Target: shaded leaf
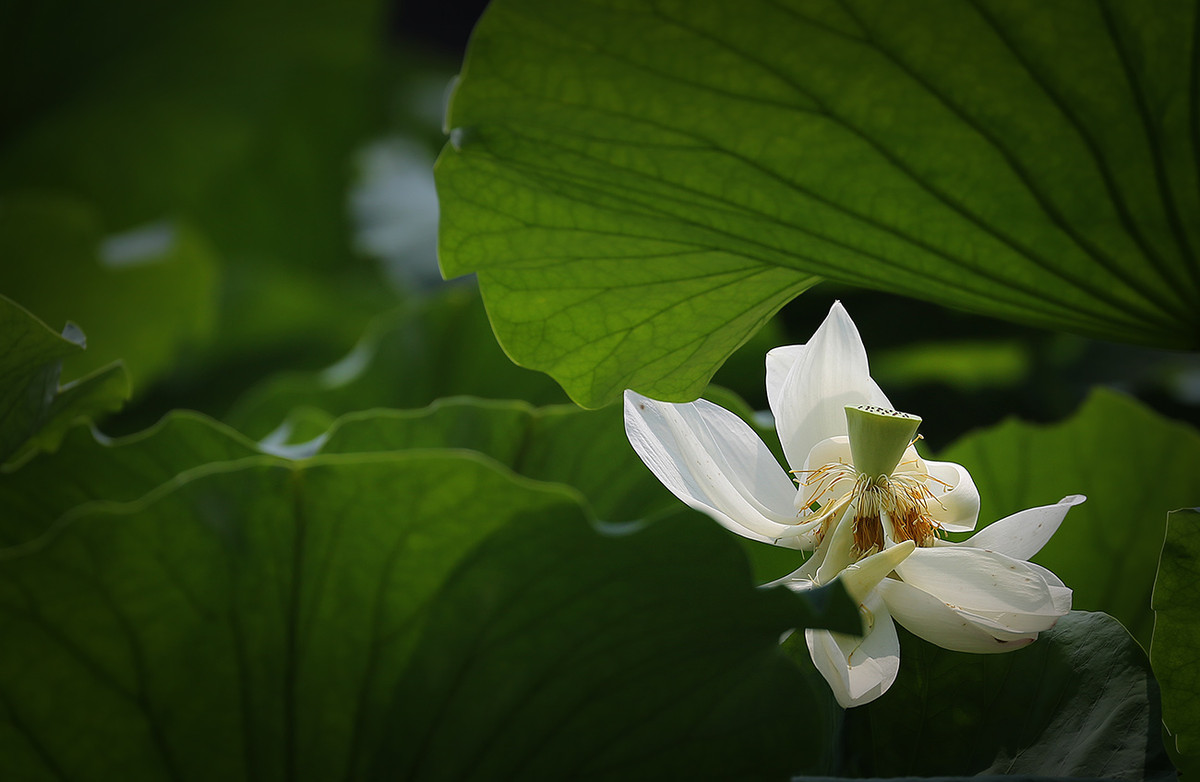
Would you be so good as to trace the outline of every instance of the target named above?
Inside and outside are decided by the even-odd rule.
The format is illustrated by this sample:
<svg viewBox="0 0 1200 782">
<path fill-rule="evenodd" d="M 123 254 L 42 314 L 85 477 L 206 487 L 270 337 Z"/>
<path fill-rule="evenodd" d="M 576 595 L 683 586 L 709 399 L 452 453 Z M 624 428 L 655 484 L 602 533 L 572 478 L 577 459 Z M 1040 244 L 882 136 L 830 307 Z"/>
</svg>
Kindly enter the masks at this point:
<svg viewBox="0 0 1200 782">
<path fill-rule="evenodd" d="M 519 398 L 538 405 L 566 400 L 551 379 L 513 366 L 494 341 L 476 292 L 460 288 L 378 317 L 354 349 L 335 364 L 315 372 L 289 372 L 272 377 L 245 393 L 225 418 L 229 423 L 254 438 L 262 438 L 285 420 L 292 409 L 302 406 L 318 408 L 334 416 L 371 408 L 418 408 L 444 397 L 464 395 L 508 399 Z"/>
<path fill-rule="evenodd" d="M 835 4 L 811 0 L 738 4 L 598 0 L 567 5 L 541 0 L 493 2 L 476 29 L 447 118 L 453 133 L 436 170 L 442 207 L 440 258 L 447 276 L 477 272 L 498 339 L 518 363 L 553 374 L 579 403 L 597 407 L 630 386 L 659 399 L 695 398 L 716 367 L 776 309 L 821 278 L 888 291 L 1040 326 L 1167 347 L 1200 345 L 1200 207 L 1193 109 L 1185 107 L 1198 17 L 1194 1 L 1151 7 L 1143 3 L 857 2 Z"/>
<path fill-rule="evenodd" d="M 901 670 L 894 685 L 882 699 L 847 712 L 843 741 L 848 772 L 864 776 L 942 776 L 968 773 L 1121 779 L 1175 779 L 1175 774 L 1161 741 L 1159 693 L 1144 653 L 1119 623 L 1104 614 L 1074 611 L 1030 646 L 1018 651 L 991 655 L 944 651 L 901 630 Z"/>
<path fill-rule="evenodd" d="M 1096 389 L 1072 418 L 1049 427 L 1011 421 L 966 436 L 937 454 L 939 458 L 963 464 L 971 474 L 981 495 L 980 527 L 1025 508 L 1053 503 L 1069 494 L 1085 494 L 1088 502 L 1072 509 L 1061 528 L 1033 560 L 1053 570 L 1074 592 L 1074 608 L 1106 611 L 1122 622 L 1144 647 L 1149 647 L 1152 620 L 1150 601 L 1167 511 L 1198 501 L 1195 477 L 1200 467 L 1200 434 L 1189 426 L 1165 419 L 1136 401 L 1112 391 Z"/>
<path fill-rule="evenodd" d="M 78 424 L 95 420 L 106 414 L 118 411 L 128 400 L 131 392 L 128 377 L 122 364 L 116 363 L 60 387 L 46 413 L 47 421 L 37 433 L 24 443 L 20 451 L 13 461 L 20 462 L 36 452 L 56 450 L 69 428 Z"/>
<path fill-rule="evenodd" d="M 40 449 L 54 449 L 66 428 L 80 418 L 89 419 L 118 409 L 128 396 L 128 382 L 121 367 L 109 367 L 88 378 L 60 387 L 59 382 L 63 361 L 82 352 L 85 342 L 83 333 L 72 324 L 68 324 L 62 335 L 56 333 L 22 307 L 4 296 L 0 296 L 0 336 L 4 346 L 0 356 L 0 464 L 4 464 L 19 452 L 28 454 Z"/>
<path fill-rule="evenodd" d="M 0 714 L 0 744 L 8 771 L 21 779 L 357 779 L 373 768 L 378 778 L 469 774 L 476 770 L 566 777 L 682 773 L 719 776 L 781 775 L 798 767 L 821 768 L 823 758 L 795 747 L 793 726 L 807 719 L 805 679 L 777 651 L 778 634 L 789 625 L 820 620 L 796 594 L 753 589 L 741 555 L 717 529 L 666 520 L 636 534 L 596 535 L 570 492 L 516 478 L 470 453 L 416 452 L 320 457 L 299 463 L 263 456 L 203 469 L 139 502 L 85 507 L 36 554 L 9 558 L 0 565 Z"/>
<path fill-rule="evenodd" d="M 1175 737 L 1177 748 L 1187 765 L 1181 770 L 1188 774 L 1200 771 L 1200 745 L 1197 740 L 1200 732 L 1200 601 L 1197 597 L 1197 586 L 1200 575 L 1200 510 L 1193 508 L 1173 512 L 1168 515 L 1165 541 L 1153 592 L 1153 606 L 1155 613 L 1154 635 L 1150 649 L 1155 674 L 1163 691 L 1163 722 Z"/>
</svg>

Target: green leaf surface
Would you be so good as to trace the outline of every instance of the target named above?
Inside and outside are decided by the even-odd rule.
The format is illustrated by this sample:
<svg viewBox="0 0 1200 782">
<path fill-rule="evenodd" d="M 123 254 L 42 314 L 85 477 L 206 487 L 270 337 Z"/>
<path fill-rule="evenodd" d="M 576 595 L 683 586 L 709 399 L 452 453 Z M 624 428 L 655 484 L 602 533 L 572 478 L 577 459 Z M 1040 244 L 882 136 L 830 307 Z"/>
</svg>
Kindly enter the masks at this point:
<svg viewBox="0 0 1200 782">
<path fill-rule="evenodd" d="M 128 397 L 129 391 L 123 368 L 119 366 L 108 367 L 86 378 L 60 387 L 59 382 L 63 361 L 82 352 L 85 337 L 76 326 L 68 324 L 62 335 L 53 331 L 31 313 L 4 296 L 0 296 L 0 331 L 4 344 L 0 357 L 0 466 L 14 458 L 21 459 L 40 449 L 53 449 L 61 439 L 65 430 L 79 419 L 90 419 L 119 408 Z"/>
<path fill-rule="evenodd" d="M 640 462 L 626 441 L 618 408 L 587 412 L 569 405 L 535 409 L 524 402 L 463 399 L 441 400 L 425 409 L 406 411 L 377 410 L 347 415 L 324 428 L 308 442 L 289 445 L 269 440 L 257 445 L 226 426 L 198 414 L 177 410 L 150 430 L 113 441 L 79 427 L 69 432 L 58 453 L 43 455 L 6 474 L 0 473 L 0 506 L 7 508 L 7 519 L 0 527 L 0 543 L 39 545 L 44 532 L 73 517 L 72 508 L 96 501 L 133 501 L 160 486 L 213 466 L 271 453 L 298 458 L 315 455 L 374 453 L 414 449 L 451 448 L 480 452 L 528 478 L 569 485 L 585 497 L 592 512 L 604 521 L 625 522 L 679 511 L 698 527 L 716 526 L 703 515 L 684 509 Z M 321 418 L 300 425 L 316 427 Z"/>
<path fill-rule="evenodd" d="M 1117 621 L 1101 613 L 1071 612 L 1030 646 L 1014 652 L 990 655 L 946 651 L 901 631 L 901 670 L 895 683 L 882 699 L 847 712 L 843 738 L 847 774 L 878 777 L 1009 774 L 1139 780 L 1177 778 L 1161 742 L 1159 694 L 1145 654 Z"/>
<path fill-rule="evenodd" d="M 77 323 L 88 336 L 88 350 L 68 358 L 63 371 L 71 379 L 99 370 L 117 360 L 124 360 L 135 383 L 143 384 L 162 375 L 184 349 L 195 348 L 208 336 L 216 314 L 216 263 L 211 248 L 193 231 L 176 222 L 161 222 L 118 236 L 107 235 L 96 208 L 77 200 L 39 194 L 10 192 L 0 196 L 0 254 L 10 261 L 0 266 L 0 288 L 48 324 Z"/>
<path fill-rule="evenodd" d="M 0 356 L 0 462 L 11 455 L 46 422 L 49 410 L 57 393 L 62 359 L 80 351 L 83 336 L 75 329 L 68 330 L 66 337 L 54 332 L 30 313 L 6 297 L 0 296 L 0 332 L 4 337 L 4 349 Z"/>
<path fill-rule="evenodd" d="M 263 455 L 256 445 L 236 432 L 204 416 L 177 410 L 150 429 L 115 441 L 81 426 L 67 431 L 56 453 L 38 455 L 17 468 L 0 473 L 0 506 L 6 510 L 0 525 L 0 542 L 9 547 L 41 542 L 43 535 L 73 509 L 92 502 L 133 502 L 162 485 L 185 478 L 189 472 L 202 471 L 205 467 Z"/>
<path fill-rule="evenodd" d="M 245 393 L 225 418 L 232 425 L 257 440 L 274 431 L 296 407 L 318 408 L 333 416 L 378 407 L 406 409 L 426 406 L 438 398 L 466 395 L 488 398 L 523 399 L 537 405 L 565 401 L 560 389 L 547 377 L 515 367 L 496 345 L 477 293 L 470 289 L 457 288 L 378 317 L 352 351 L 336 363 L 316 372 L 290 372 L 272 377 Z"/>
<path fill-rule="evenodd" d="M 794 744 L 794 726 L 807 720 L 807 681 L 778 651 L 778 634 L 792 624 L 822 621 L 810 606 L 787 590 L 755 590 L 739 552 L 715 527 L 665 520 L 639 532 L 598 536 L 571 492 L 517 478 L 482 457 L 457 451 L 323 456 L 297 463 L 264 455 L 202 469 L 132 504 L 92 504 L 34 554 L 8 558 L 0 567 L 0 715 L 0 750 L 7 772 L 21 779 L 209 779 L 452 778 L 476 774 L 535 777 L 780 776 L 797 769 L 821 770 L 827 759 Z"/>
<path fill-rule="evenodd" d="M 77 380 L 61 386 L 46 412 L 46 423 L 31 438 L 26 441 L 13 461 L 21 462 L 39 451 L 55 451 L 70 428 L 78 424 L 92 421 L 105 415 L 120 410 L 129 399 L 131 391 L 128 376 L 122 363 L 115 363 Z"/>
<path fill-rule="evenodd" d="M 1200 773 L 1200 600 L 1197 596 L 1197 587 L 1200 582 L 1200 509 L 1190 508 L 1170 513 L 1167 520 L 1166 535 L 1153 594 L 1155 621 L 1150 653 L 1153 668 L 1163 693 L 1163 719 L 1166 726 L 1175 737 L 1177 749 L 1184 758 L 1184 774 Z"/>
<path fill-rule="evenodd" d="M 1200 472 L 1200 433 L 1188 425 L 1167 420 L 1136 401 L 1112 391 L 1097 388 L 1071 418 L 1049 426 L 1010 421 L 966 436 L 938 453 L 938 458 L 960 463 L 970 471 L 981 496 L 980 527 L 1025 508 L 1054 503 L 1068 494 L 1084 494 L 1088 502 L 1072 509 L 1056 534 L 1033 560 L 1053 570 L 1074 592 L 1074 608 L 1105 611 L 1121 621 L 1146 649 L 1149 645 L 1153 619 L 1150 601 L 1168 511 L 1198 502 L 1200 493 L 1194 479 Z"/>
<path fill-rule="evenodd" d="M 440 257 L 447 276 L 477 272 L 497 336 L 518 363 L 552 373 L 579 403 L 596 407 L 629 385 L 660 399 L 695 398 L 720 362 L 777 308 L 821 278 L 884 290 L 1012 320 L 1112 339 L 1166 346 L 1200 346 L 1200 189 L 1197 182 L 1196 108 L 1186 98 L 1195 67 L 1196 3 L 887 2 L 757 1 L 739 4 L 605 0 L 566 4 L 545 0 L 500 0 L 491 5 L 474 34 L 447 119 L 454 131 L 437 168 L 442 214 Z"/>
</svg>

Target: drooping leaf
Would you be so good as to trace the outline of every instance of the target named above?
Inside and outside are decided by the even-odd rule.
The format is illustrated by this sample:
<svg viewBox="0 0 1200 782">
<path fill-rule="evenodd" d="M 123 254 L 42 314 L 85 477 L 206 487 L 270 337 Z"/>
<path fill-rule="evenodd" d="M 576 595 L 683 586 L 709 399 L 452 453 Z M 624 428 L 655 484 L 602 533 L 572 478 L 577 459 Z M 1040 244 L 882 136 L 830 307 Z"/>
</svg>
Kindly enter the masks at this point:
<svg viewBox="0 0 1200 782">
<path fill-rule="evenodd" d="M 1048 427 L 1012 421 L 966 436 L 937 454 L 939 458 L 960 463 L 969 470 L 981 494 L 980 527 L 1025 508 L 1053 503 L 1069 494 L 1084 494 L 1088 501 L 1071 510 L 1061 528 L 1033 560 L 1053 570 L 1074 592 L 1074 608 L 1105 611 L 1121 621 L 1146 649 L 1149 645 L 1153 618 L 1149 607 L 1167 511 L 1200 501 L 1195 479 L 1200 466 L 1200 434 L 1189 426 L 1167 420 L 1132 399 L 1111 391 L 1097 388 L 1071 419 Z"/>
<path fill-rule="evenodd" d="M 857 776 L 1025 775 L 1140 780 L 1177 778 L 1161 741 L 1159 694 L 1145 654 L 1119 623 L 1102 613 L 1072 612 L 1030 646 L 1014 652 L 988 655 L 945 651 L 901 630 L 901 670 L 893 687 L 879 701 L 848 711 L 843 735 L 844 771 Z"/>
<path fill-rule="evenodd" d="M 60 336 L 29 312 L 8 298 L 0 295 L 0 339 L 4 342 L 0 355 L 0 465 L 23 449 L 26 454 L 42 448 L 53 448 L 67 427 L 80 418 L 89 418 L 118 409 L 128 396 L 128 383 L 121 367 L 110 367 L 91 377 L 60 387 L 59 382 L 63 361 L 82 352 L 85 335 L 70 323 Z"/>
<path fill-rule="evenodd" d="M 1164 724 L 1175 737 L 1177 748 L 1186 764 L 1182 770 L 1185 774 L 1200 773 L 1200 642 L 1200 600 L 1197 596 L 1198 577 L 1200 573 L 1200 510 L 1193 508 L 1173 512 L 1168 516 L 1165 539 L 1153 594 L 1155 617 L 1154 632 L 1150 652 L 1155 675 L 1162 689 Z"/>
<path fill-rule="evenodd" d="M 1193 107 L 1185 101 L 1194 63 L 1195 3 L 828 2 L 804 0 L 731 4 L 610 0 L 565 4 L 544 0 L 501 0 L 492 4 L 476 29 L 447 118 L 454 131 L 437 168 L 442 211 L 441 260 L 447 276 L 476 271 L 499 340 L 518 363 L 553 374 L 582 405 L 600 406 L 629 385 L 660 399 L 695 398 L 717 365 L 776 309 L 820 278 L 880 289 L 1027 323 L 1113 339 L 1168 346 L 1200 345 L 1200 209 Z"/>
<path fill-rule="evenodd" d="M 777 776 L 799 769 L 820 770 L 827 759 L 792 742 L 797 723 L 813 734 L 829 729 L 811 722 L 805 680 L 777 649 L 778 635 L 790 625 L 826 621 L 787 590 L 756 591 L 738 551 L 717 529 L 664 520 L 643 531 L 596 535 L 571 492 L 514 477 L 481 457 L 461 452 L 412 451 L 323 457 L 297 463 L 266 456 L 208 467 L 131 504 L 98 504 L 81 511 L 38 551 L 0 561 L 0 746 L 7 773 L 21 779 L 220 779 L 438 778 L 476 773 L 562 778 L 664 775 Z"/>
</svg>

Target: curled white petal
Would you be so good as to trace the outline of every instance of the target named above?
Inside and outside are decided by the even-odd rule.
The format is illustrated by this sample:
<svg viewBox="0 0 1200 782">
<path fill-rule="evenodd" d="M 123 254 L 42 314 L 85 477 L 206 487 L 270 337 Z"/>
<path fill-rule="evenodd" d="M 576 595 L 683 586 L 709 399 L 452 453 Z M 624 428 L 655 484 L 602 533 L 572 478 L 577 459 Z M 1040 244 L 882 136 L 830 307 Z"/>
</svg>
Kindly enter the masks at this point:
<svg viewBox="0 0 1200 782">
<path fill-rule="evenodd" d="M 686 404 L 663 403 L 626 390 L 625 397 L 625 425 L 630 444 L 659 480 L 685 504 L 709 515 L 734 532 L 749 538 L 794 548 L 811 548 L 811 541 L 806 535 L 795 535 L 795 486 L 759 437 L 736 415 L 704 400 Z"/>
<path fill-rule="evenodd" d="M 1037 569 L 1024 562 L 993 551 L 962 547 L 919 548 L 897 566 L 896 573 L 907 583 L 932 595 L 946 604 L 987 619 L 1010 631 L 1021 633 L 1036 632 L 1050 628 L 1064 612 L 1061 608 L 1061 598 Z"/>
<path fill-rule="evenodd" d="M 873 593 L 862 606 L 865 622 L 865 634 L 861 637 L 810 629 L 805 631 L 806 641 L 814 664 L 829 684 L 839 704 L 845 709 L 871 702 L 881 696 L 893 683 L 899 671 L 899 643 L 893 622 L 882 599 Z"/>
<path fill-rule="evenodd" d="M 1023 647 L 1037 638 L 1036 631 L 1022 634 L 1009 632 L 992 621 L 951 606 L 927 592 L 897 579 L 886 579 L 876 588 L 893 618 L 912 633 L 934 644 L 953 651 L 980 653 L 1000 653 Z"/>
<path fill-rule="evenodd" d="M 1071 508 L 1085 501 L 1084 495 L 1069 495 L 1055 504 L 1027 509 L 992 523 L 958 546 L 987 549 L 1021 560 L 1027 560 L 1036 554 L 1049 540 L 1059 527 Z"/>
<path fill-rule="evenodd" d="M 931 516 L 946 530 L 952 532 L 968 532 L 975 528 L 980 507 L 979 493 L 968 471 L 956 463 L 925 460 L 925 466 L 930 478 L 926 484 L 934 496 L 926 505 Z"/>
<path fill-rule="evenodd" d="M 844 406 L 866 404 L 889 408 L 891 404 L 870 376 L 866 353 L 857 329 L 840 303 L 835 303 L 824 321 L 802 351 L 791 350 L 776 356 L 776 368 L 772 370 L 772 359 L 768 355 L 768 372 L 777 378 L 781 364 L 791 361 L 791 365 L 775 393 L 771 405 L 782 445 L 789 464 L 802 464 L 813 445 L 826 438 L 847 433 Z"/>
</svg>

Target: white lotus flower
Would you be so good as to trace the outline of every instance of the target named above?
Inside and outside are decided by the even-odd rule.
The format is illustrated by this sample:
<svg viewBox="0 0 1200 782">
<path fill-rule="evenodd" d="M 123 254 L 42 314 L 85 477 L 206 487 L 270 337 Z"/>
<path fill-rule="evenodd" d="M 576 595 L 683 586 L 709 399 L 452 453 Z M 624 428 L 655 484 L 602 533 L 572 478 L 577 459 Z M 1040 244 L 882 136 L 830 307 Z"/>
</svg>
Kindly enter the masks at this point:
<svg viewBox="0 0 1200 782">
<path fill-rule="evenodd" d="M 1072 495 L 1053 505 L 1026 510 L 997 522 L 958 545 L 942 539 L 942 533 L 974 530 L 980 497 L 967 471 L 958 464 L 923 460 L 912 445 L 920 418 L 895 411 L 869 374 L 865 351 L 855 325 L 837 302 L 809 344 L 775 349 L 767 355 L 767 390 L 783 449 L 796 480 L 794 484 L 753 430 L 735 415 L 705 400 L 684 404 L 661 403 L 627 390 L 625 397 L 626 432 L 634 449 L 655 474 L 679 499 L 741 535 L 756 540 L 815 552 L 798 571 L 776 582 L 798 591 L 840 580 L 859 603 L 864 622 L 863 637 L 807 629 L 806 638 L 812 658 L 844 708 L 878 699 L 894 681 L 899 667 L 899 645 L 892 618 L 915 634 L 947 649 L 972 652 L 1001 652 L 1025 646 L 1070 610 L 1071 592 L 1051 572 L 1026 560 L 1040 549 L 1082 497 Z"/>
</svg>

